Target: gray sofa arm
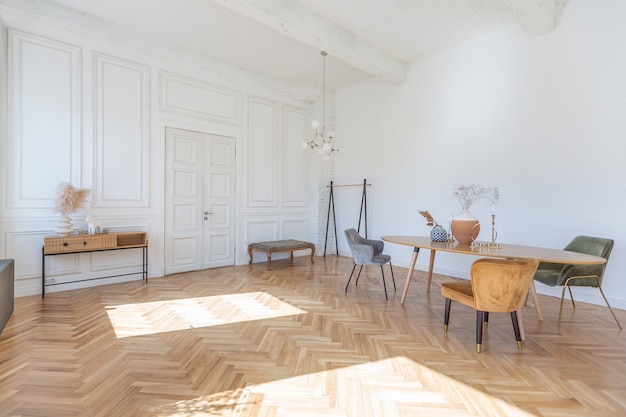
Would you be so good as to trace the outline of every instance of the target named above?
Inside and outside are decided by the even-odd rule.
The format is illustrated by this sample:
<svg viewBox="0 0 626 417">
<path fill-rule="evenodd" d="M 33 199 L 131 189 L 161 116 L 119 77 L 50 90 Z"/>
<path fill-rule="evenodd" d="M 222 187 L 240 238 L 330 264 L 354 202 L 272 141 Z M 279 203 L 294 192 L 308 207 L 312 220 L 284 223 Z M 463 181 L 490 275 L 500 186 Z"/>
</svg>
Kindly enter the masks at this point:
<svg viewBox="0 0 626 417">
<path fill-rule="evenodd" d="M 0 333 L 1 333 L 14 310 L 14 259 L 5 259 L 0 261 Z"/>
</svg>

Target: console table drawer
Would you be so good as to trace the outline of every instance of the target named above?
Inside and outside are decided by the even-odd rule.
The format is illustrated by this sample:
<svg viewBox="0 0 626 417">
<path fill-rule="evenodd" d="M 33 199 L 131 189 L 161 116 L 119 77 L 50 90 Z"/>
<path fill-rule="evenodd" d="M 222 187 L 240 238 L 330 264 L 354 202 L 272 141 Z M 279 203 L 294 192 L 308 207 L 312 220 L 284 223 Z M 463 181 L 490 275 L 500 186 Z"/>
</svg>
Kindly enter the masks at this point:
<svg viewBox="0 0 626 417">
<path fill-rule="evenodd" d="M 84 240 L 80 235 L 75 237 L 62 237 L 46 238 L 44 247 L 47 254 L 80 251 L 84 250 Z"/>
</svg>

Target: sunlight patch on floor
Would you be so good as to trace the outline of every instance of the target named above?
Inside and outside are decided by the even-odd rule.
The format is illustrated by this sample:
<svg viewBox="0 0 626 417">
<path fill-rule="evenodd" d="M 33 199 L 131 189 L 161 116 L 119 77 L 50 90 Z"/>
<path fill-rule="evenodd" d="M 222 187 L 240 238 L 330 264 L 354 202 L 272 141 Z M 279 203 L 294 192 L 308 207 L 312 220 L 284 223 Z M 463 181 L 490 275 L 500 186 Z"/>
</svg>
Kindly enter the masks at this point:
<svg viewBox="0 0 626 417">
<path fill-rule="evenodd" d="M 534 415 L 502 400 L 478 390 L 405 357 L 395 357 L 387 359 L 347 366 L 336 365 L 335 369 L 256 384 L 250 384 L 240 390 L 228 391 L 154 408 L 150 411 L 154 416 L 171 417 L 227 416 L 232 417 L 271 416 L 345 416 L 366 415 L 390 417 L 405 416 L 453 415 L 459 417 L 491 416 L 496 417 L 535 417 Z"/>
<path fill-rule="evenodd" d="M 274 318 L 302 314 L 304 311 L 265 292 L 252 292 L 248 293 L 166 300 L 160 301 L 109 306 L 106 309 L 109 319 L 118 338 L 137 336 L 228 324 L 246 321 Z"/>
</svg>

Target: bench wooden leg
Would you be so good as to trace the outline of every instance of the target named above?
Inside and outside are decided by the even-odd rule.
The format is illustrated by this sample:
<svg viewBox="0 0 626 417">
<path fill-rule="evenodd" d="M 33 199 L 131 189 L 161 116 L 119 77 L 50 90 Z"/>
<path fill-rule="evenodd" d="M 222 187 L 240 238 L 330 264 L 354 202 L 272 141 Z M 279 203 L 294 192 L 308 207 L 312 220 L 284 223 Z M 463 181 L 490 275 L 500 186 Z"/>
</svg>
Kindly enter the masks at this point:
<svg viewBox="0 0 626 417">
<path fill-rule="evenodd" d="M 253 258 L 252 252 L 252 248 L 248 248 L 249 258 L 250 258 L 249 263 L 250 264 L 252 264 Z"/>
</svg>

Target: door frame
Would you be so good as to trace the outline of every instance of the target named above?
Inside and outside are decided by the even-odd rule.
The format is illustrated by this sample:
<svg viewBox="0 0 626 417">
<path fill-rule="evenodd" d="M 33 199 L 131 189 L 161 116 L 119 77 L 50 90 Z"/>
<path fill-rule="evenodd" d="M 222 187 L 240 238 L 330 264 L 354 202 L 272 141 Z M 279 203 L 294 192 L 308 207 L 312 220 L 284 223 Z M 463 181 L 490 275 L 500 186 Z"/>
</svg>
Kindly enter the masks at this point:
<svg viewBox="0 0 626 417">
<path fill-rule="evenodd" d="M 234 264 L 237 265 L 237 258 L 241 246 L 240 231 L 241 170 L 240 155 L 241 143 L 243 134 L 241 128 L 226 126 L 210 122 L 182 120 L 174 118 L 157 118 L 155 129 L 158 133 L 158 140 L 152 142 L 150 150 L 155 157 L 150 159 L 157 162 L 151 171 L 155 180 L 151 186 L 155 191 L 157 201 L 156 226 L 152 229 L 157 231 L 157 236 L 152 237 L 151 246 L 155 246 L 156 255 L 154 260 L 155 266 L 154 270 L 158 271 L 156 276 L 165 276 L 165 253 L 166 249 L 165 240 L 165 203 L 166 156 L 165 152 L 166 144 L 166 128 L 170 128 L 195 131 L 209 134 L 234 138 L 235 144 L 235 176 L 234 237 Z"/>
</svg>

